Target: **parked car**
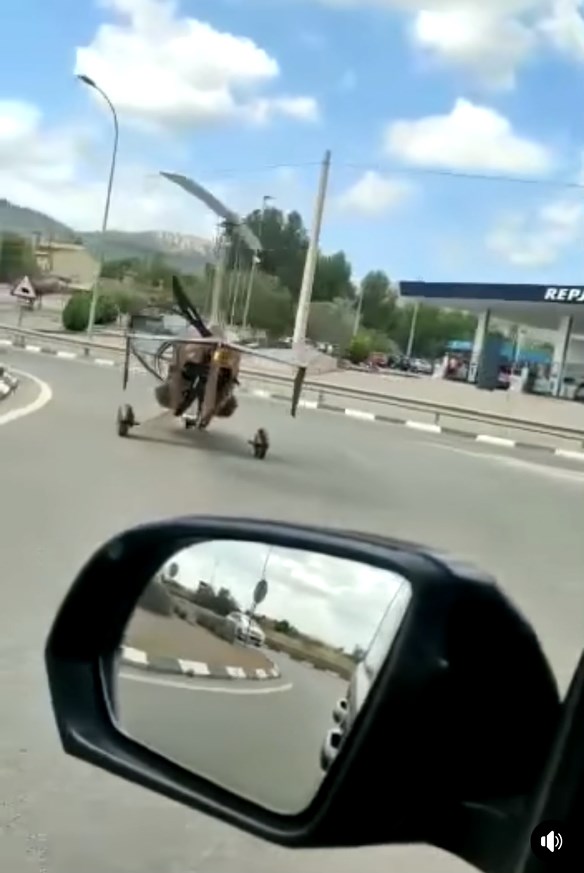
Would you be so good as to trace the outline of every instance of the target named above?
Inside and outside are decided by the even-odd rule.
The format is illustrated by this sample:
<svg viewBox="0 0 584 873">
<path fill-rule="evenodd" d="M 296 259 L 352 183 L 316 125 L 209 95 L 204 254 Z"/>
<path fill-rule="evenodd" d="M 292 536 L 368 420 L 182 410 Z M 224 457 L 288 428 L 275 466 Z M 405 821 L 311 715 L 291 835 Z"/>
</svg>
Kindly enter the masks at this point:
<svg viewBox="0 0 584 873">
<path fill-rule="evenodd" d="M 235 635 L 237 640 L 260 647 L 265 644 L 265 635 L 262 629 L 255 621 L 245 614 L 240 612 L 234 612 L 227 616 L 227 621 L 235 624 Z"/>
</svg>

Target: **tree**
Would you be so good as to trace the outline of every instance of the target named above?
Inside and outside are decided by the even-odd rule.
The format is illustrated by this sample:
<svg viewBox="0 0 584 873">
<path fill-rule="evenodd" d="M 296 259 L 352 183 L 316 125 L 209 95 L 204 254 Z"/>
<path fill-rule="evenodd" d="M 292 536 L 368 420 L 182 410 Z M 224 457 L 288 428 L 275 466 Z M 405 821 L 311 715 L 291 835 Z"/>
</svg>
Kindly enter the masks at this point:
<svg viewBox="0 0 584 873">
<path fill-rule="evenodd" d="M 0 282 L 14 283 L 26 276 L 32 278 L 38 275 L 39 269 L 30 242 L 23 237 L 13 233 L 6 233 L 2 236 L 0 250 Z"/>
<path fill-rule="evenodd" d="M 110 279 L 123 280 L 127 275 L 132 273 L 137 274 L 142 268 L 142 261 L 138 258 L 125 258 L 103 262 L 101 270 L 100 277 Z"/>
<path fill-rule="evenodd" d="M 353 299 L 355 295 L 355 289 L 351 280 L 352 268 L 342 250 L 330 256 L 320 254 L 317 264 L 313 290 L 313 300 L 318 301 L 331 301 L 337 298 L 346 298 Z"/>
<path fill-rule="evenodd" d="M 361 324 L 365 328 L 392 335 L 398 329 L 401 319 L 396 297 L 392 290 L 388 276 L 382 271 L 376 270 L 368 273 L 362 281 L 360 292 L 362 296 L 361 309 Z"/>
<path fill-rule="evenodd" d="M 424 304 L 419 304 L 412 353 L 419 357 L 434 358 L 443 353 L 449 341 L 456 339 L 469 340 L 473 338 L 476 327 L 476 317 L 466 313 L 442 309 Z M 416 305 L 411 304 L 401 309 L 401 319 L 393 335 L 402 350 L 406 349 Z"/>
<path fill-rule="evenodd" d="M 307 335 L 313 342 L 330 344 L 339 349 L 342 354 L 350 343 L 354 325 L 354 314 L 351 307 L 347 306 L 345 301 L 336 301 L 332 302 L 318 301 L 311 304 L 307 328 Z"/>
<path fill-rule="evenodd" d="M 288 289 L 295 301 L 299 296 L 309 244 L 309 237 L 302 218 L 296 210 L 286 214 L 275 208 L 268 208 L 263 212 L 258 209 L 249 214 L 244 220 L 262 243 L 263 250 L 260 256 L 260 271 L 278 279 L 282 287 Z M 351 281 L 352 267 L 343 251 L 328 255 L 319 254 L 314 282 L 313 297 L 315 301 L 331 301 L 338 297 L 353 297 L 355 292 Z M 241 246 L 239 259 L 245 270 L 251 266 L 251 253 L 243 251 Z M 238 246 L 236 236 L 228 230 L 232 243 L 232 251 L 236 251 Z M 229 266 L 234 266 L 233 255 Z"/>
<path fill-rule="evenodd" d="M 249 312 L 249 323 L 255 329 L 265 331 L 271 339 L 277 339 L 289 333 L 292 328 L 294 317 L 294 306 L 291 294 L 287 289 L 282 287 L 276 278 L 260 274 L 256 274 L 253 286 Z M 240 310 L 244 305 L 244 295 L 241 295 Z M 241 321 L 241 316 L 237 320 Z"/>
</svg>

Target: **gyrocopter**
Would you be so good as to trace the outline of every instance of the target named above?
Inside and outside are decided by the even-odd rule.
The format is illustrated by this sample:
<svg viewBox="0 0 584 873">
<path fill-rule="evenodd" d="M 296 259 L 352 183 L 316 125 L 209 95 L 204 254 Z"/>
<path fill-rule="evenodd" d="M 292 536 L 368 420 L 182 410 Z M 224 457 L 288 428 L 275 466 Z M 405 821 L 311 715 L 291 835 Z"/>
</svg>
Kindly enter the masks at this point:
<svg viewBox="0 0 584 873">
<path fill-rule="evenodd" d="M 140 323 L 140 316 L 131 318 L 126 331 L 123 376 L 123 392 L 127 389 L 130 373 L 130 361 L 133 356 L 158 383 L 153 391 L 158 405 L 183 421 L 186 429 L 206 430 L 214 418 L 229 418 L 236 413 L 238 406 L 236 394 L 241 360 L 244 355 L 251 355 L 283 364 L 282 359 L 261 351 L 227 341 L 214 333 L 203 321 L 196 308 L 186 294 L 177 277 L 172 276 L 173 297 L 179 312 L 188 324 L 193 335 L 186 336 L 158 335 L 135 332 L 135 326 Z M 131 405 L 124 402 L 117 411 L 117 432 L 120 437 L 127 437 L 132 429 L 140 424 Z M 269 437 L 265 428 L 260 427 L 249 442 L 255 458 L 265 459 L 269 448 Z M 291 415 L 295 417 L 307 368 L 297 363 L 290 363 L 295 370 Z"/>
</svg>

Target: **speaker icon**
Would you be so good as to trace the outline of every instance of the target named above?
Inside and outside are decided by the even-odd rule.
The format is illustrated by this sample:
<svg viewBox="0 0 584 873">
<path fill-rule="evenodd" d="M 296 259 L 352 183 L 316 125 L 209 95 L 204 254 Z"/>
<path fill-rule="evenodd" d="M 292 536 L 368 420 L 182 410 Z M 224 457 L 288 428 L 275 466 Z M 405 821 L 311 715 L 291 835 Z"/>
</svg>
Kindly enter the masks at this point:
<svg viewBox="0 0 584 873">
<path fill-rule="evenodd" d="M 546 835 L 541 836 L 541 846 L 545 848 L 552 853 L 562 848 L 563 842 L 561 834 L 552 830 Z"/>
</svg>

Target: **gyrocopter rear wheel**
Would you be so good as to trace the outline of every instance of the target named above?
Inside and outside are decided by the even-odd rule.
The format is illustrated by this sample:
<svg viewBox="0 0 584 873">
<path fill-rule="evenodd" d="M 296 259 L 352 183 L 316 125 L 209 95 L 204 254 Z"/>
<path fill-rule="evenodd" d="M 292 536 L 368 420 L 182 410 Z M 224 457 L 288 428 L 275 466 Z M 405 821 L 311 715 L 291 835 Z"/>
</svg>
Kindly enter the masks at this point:
<svg viewBox="0 0 584 873">
<path fill-rule="evenodd" d="M 269 438 L 266 430 L 260 427 L 254 436 L 253 440 L 249 441 L 252 448 L 253 454 L 256 459 L 265 459 L 269 449 Z"/>
<path fill-rule="evenodd" d="M 127 437 L 131 428 L 136 424 L 133 408 L 128 404 L 124 404 L 118 408 L 117 419 L 117 434 L 121 437 Z"/>
</svg>

